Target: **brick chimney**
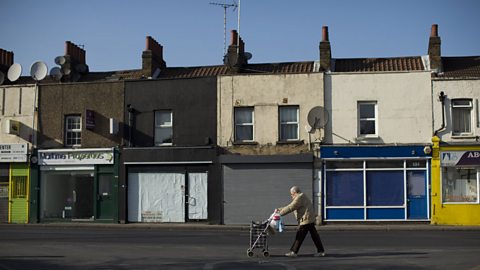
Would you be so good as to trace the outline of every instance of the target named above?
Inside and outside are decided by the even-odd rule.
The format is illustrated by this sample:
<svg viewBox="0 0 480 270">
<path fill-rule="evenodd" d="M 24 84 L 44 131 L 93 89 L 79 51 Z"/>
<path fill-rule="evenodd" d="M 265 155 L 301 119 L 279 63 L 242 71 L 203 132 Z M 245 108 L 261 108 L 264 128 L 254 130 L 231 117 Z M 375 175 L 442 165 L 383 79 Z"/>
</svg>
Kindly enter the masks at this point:
<svg viewBox="0 0 480 270">
<path fill-rule="evenodd" d="M 76 73 L 88 73 L 89 69 L 88 65 L 86 63 L 86 51 L 70 41 L 65 41 L 65 62 L 61 66 L 62 70 L 66 76 Z"/>
<path fill-rule="evenodd" d="M 163 58 L 163 46 L 161 45 L 154 39 L 150 36 L 146 36 L 146 48 L 144 52 L 143 50 L 142 57 L 142 72 L 145 77 L 150 77 L 153 75 L 157 68 L 161 70 L 166 68 L 166 63 Z"/>
<path fill-rule="evenodd" d="M 239 37 L 236 30 L 231 30 L 231 41 L 227 53 L 224 57 L 224 64 L 229 68 L 230 72 L 235 73 L 241 72 L 241 68 L 245 65 L 248 64 L 248 60 L 245 54 L 245 44 L 241 37 Z"/>
<path fill-rule="evenodd" d="M 1 71 L 6 75 L 10 66 L 13 65 L 14 53 L 12 52 L 7 51 L 0 48 L 0 71 Z"/>
<path fill-rule="evenodd" d="M 320 54 L 320 70 L 323 71 L 330 71 L 331 69 L 331 46 L 329 40 L 328 26 L 323 26 L 322 29 L 322 39 L 319 46 Z"/>
<path fill-rule="evenodd" d="M 437 72 L 441 72 L 442 67 L 441 58 L 441 40 L 439 36 L 438 35 L 438 26 L 437 24 L 433 24 L 431 28 L 431 32 L 429 40 L 428 52 L 430 63 L 430 69 L 433 71 Z"/>
</svg>

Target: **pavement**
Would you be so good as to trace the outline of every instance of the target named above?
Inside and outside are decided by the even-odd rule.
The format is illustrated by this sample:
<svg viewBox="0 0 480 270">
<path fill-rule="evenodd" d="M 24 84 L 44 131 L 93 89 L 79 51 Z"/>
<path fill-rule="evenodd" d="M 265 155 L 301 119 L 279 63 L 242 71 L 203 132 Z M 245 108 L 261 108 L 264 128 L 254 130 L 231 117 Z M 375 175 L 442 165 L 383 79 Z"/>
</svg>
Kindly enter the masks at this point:
<svg viewBox="0 0 480 270">
<path fill-rule="evenodd" d="M 0 224 L 0 228 L 4 226 L 17 226 L 40 227 L 83 228 L 81 227 L 97 228 L 152 229 L 181 230 L 206 230 L 219 231 L 223 230 L 228 231 L 250 231 L 249 225 L 215 225 L 204 223 L 130 223 L 126 224 L 108 223 L 82 222 L 56 222 L 54 223 L 43 223 L 21 224 Z M 317 230 L 322 231 L 430 231 L 434 230 L 439 231 L 480 231 L 480 225 L 474 226 L 452 225 L 434 225 L 427 223 L 407 223 L 390 224 L 380 223 L 337 223 L 333 224 L 317 225 Z M 297 226 L 285 226 L 285 231 L 294 231 Z"/>
</svg>

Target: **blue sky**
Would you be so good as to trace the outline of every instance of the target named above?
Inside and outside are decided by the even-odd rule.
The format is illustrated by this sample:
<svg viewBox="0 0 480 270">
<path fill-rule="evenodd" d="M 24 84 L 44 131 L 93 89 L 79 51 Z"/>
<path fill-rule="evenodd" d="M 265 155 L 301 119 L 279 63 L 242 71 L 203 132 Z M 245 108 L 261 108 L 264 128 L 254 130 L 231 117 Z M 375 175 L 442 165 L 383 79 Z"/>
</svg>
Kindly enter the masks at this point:
<svg viewBox="0 0 480 270">
<path fill-rule="evenodd" d="M 141 55 L 145 47 L 145 37 L 149 34 L 164 46 L 164 57 L 168 66 L 196 66 L 221 64 L 223 52 L 223 8 L 208 4 L 212 2 L 225 3 L 225 0 L 82 0 L 0 0 L 0 48 L 15 52 L 15 61 L 23 66 L 23 76 L 28 75 L 32 63 L 38 60 L 46 62 L 49 68 L 55 67 L 54 58 L 64 54 L 64 45 L 67 40 L 84 46 L 87 53 L 87 63 L 92 71 L 109 71 L 141 68 Z M 439 34 L 442 40 L 442 56 L 480 55 L 480 0 L 405 0 L 399 1 L 377 0 L 241 0 L 241 21 L 240 30 L 247 51 L 253 54 L 252 63 L 303 61 L 318 60 L 322 25 L 328 25 L 333 58 L 385 57 L 426 55 L 431 25 L 435 23 L 439 25 Z M 237 29 L 237 13 L 230 8 L 227 12 L 227 44 L 229 41 L 229 29 Z M 230 4 L 234 0 L 226 0 Z"/>
</svg>

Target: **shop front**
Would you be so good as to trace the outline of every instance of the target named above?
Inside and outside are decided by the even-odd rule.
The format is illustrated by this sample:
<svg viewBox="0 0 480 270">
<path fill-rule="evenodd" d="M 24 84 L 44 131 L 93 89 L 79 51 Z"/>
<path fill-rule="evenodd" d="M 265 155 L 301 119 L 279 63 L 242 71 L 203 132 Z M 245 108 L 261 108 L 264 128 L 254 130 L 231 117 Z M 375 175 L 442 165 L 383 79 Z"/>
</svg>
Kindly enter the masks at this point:
<svg viewBox="0 0 480 270">
<path fill-rule="evenodd" d="M 158 147 L 148 148 L 125 148 L 122 155 L 124 164 L 125 182 L 122 186 L 126 188 L 125 193 L 125 201 L 121 201 L 125 205 L 125 211 L 121 211 L 126 223 L 176 223 L 199 222 L 219 223 L 219 184 L 220 180 L 218 166 L 215 161 L 216 157 L 216 148 L 209 147 L 194 147 L 162 148 Z"/>
<path fill-rule="evenodd" d="M 441 143 L 437 136 L 432 139 L 434 146 L 434 154 L 432 158 L 432 224 L 459 225 L 480 225 L 480 192 L 479 188 L 480 182 L 480 145 L 452 145 Z"/>
<path fill-rule="evenodd" d="M 322 146 L 320 150 L 321 160 L 321 170 L 323 202 L 323 220 L 328 221 L 428 221 L 430 216 L 429 189 L 430 179 L 429 175 L 430 161 L 428 154 L 430 150 L 430 146 Z"/>
<path fill-rule="evenodd" d="M 0 144 L 0 223 L 28 223 L 29 203 L 29 187 L 30 169 L 27 161 L 28 151 L 28 145 L 25 143 L 15 143 L 13 144 Z"/>
<path fill-rule="evenodd" d="M 118 206 L 117 202 L 118 184 L 118 176 L 116 162 L 116 150 L 112 148 L 101 148 L 97 149 L 66 149 L 38 150 L 39 180 L 38 188 L 39 192 L 39 209 L 38 213 L 40 222 L 51 221 L 87 221 L 114 222 L 118 220 Z"/>
<path fill-rule="evenodd" d="M 223 182 L 223 220 L 224 224 L 244 225 L 249 224 L 253 221 L 262 221 L 268 218 L 275 208 L 282 207 L 289 204 L 291 201 L 289 191 L 292 186 L 298 186 L 303 193 L 307 195 L 310 199 L 314 199 L 313 164 L 313 154 L 294 154 L 292 155 L 224 155 L 220 156 L 220 162 L 222 166 Z M 285 224 L 290 225 L 298 224 L 292 214 L 284 218 Z"/>
</svg>

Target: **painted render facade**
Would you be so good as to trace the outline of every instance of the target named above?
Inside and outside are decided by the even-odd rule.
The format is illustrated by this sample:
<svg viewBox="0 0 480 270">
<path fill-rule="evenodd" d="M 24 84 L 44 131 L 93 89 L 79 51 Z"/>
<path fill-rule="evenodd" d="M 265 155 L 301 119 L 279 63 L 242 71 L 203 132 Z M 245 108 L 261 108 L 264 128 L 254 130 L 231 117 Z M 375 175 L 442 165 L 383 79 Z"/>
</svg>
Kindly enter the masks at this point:
<svg viewBox="0 0 480 270">
<path fill-rule="evenodd" d="M 279 74 L 222 76 L 218 77 L 218 141 L 219 145 L 234 153 L 249 154 L 294 154 L 308 151 L 309 134 L 304 128 L 308 127 L 307 116 L 310 110 L 315 107 L 324 105 L 323 90 L 323 73 L 308 73 L 306 74 Z M 291 145 L 283 145 L 279 142 L 279 106 L 299 106 L 299 143 Z M 257 145 L 235 145 L 234 136 L 234 107 L 254 107 L 254 141 Z M 321 139 L 319 134 L 315 134 L 311 140 Z"/>
<path fill-rule="evenodd" d="M 390 72 L 388 73 L 338 73 L 326 74 L 325 79 L 325 97 L 327 109 L 330 113 L 330 120 L 327 126 L 325 144 L 404 144 L 421 143 L 428 144 L 433 130 L 431 118 L 432 107 L 431 100 L 430 72 Z M 364 101 L 372 101 L 377 103 L 377 136 L 366 137 L 359 136 L 358 103 Z"/>
</svg>

